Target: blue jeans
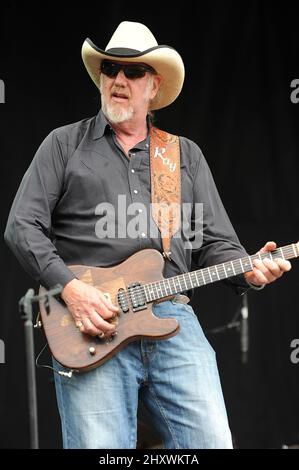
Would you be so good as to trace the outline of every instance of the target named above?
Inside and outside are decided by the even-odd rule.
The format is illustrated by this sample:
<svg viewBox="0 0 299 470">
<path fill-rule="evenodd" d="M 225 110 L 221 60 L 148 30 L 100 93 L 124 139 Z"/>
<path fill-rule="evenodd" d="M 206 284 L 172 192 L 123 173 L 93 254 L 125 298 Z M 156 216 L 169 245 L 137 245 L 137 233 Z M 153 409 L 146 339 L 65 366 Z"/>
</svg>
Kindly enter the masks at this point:
<svg viewBox="0 0 299 470">
<path fill-rule="evenodd" d="M 157 341 L 143 340 L 131 343 L 100 367 L 87 373 L 75 374 L 71 379 L 55 374 L 56 393 L 62 425 L 63 442 L 64 448 L 95 448 L 99 449 L 126 448 L 136 448 L 137 426 L 137 413 L 139 390 L 142 399 L 163 439 L 165 448 L 177 449 L 232 448 L 232 442 L 214 352 L 204 335 L 191 305 L 164 301 L 154 306 L 154 312 L 157 317 L 175 317 L 180 323 L 180 332 L 170 339 Z M 55 369 L 64 369 L 54 359 Z"/>
</svg>

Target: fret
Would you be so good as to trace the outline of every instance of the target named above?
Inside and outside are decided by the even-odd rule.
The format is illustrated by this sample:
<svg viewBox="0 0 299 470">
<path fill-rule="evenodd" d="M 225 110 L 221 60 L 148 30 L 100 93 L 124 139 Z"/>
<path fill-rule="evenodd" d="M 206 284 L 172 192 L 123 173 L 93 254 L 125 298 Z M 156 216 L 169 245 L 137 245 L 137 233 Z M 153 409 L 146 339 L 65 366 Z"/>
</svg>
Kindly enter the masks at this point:
<svg viewBox="0 0 299 470">
<path fill-rule="evenodd" d="M 152 287 L 150 291 L 149 289 L 149 293 L 151 294 L 154 294 L 153 288 Z"/>
<path fill-rule="evenodd" d="M 251 257 L 248 258 L 250 263 L 251 269 L 252 271 L 254 268 L 254 266 L 252 261 L 253 261 Z"/>
<path fill-rule="evenodd" d="M 235 276 L 236 274 L 232 260 L 230 263 L 232 267 L 232 269 L 234 273 Z"/>
<path fill-rule="evenodd" d="M 155 288 L 154 284 L 150 285 L 152 286 L 152 290 L 153 298 L 157 298 L 157 292 L 155 292 Z"/>
<path fill-rule="evenodd" d="M 196 271 L 193 271 L 191 274 L 192 277 L 193 275 L 192 283 L 192 287 L 197 287 L 198 285 L 197 277 L 196 275 Z"/>
<path fill-rule="evenodd" d="M 181 283 L 181 280 L 179 276 L 177 276 L 177 280 L 179 287 L 180 290 L 183 290 Z"/>
<path fill-rule="evenodd" d="M 240 266 L 241 268 L 241 272 L 244 273 L 244 270 L 241 259 L 239 259 Z"/>
<path fill-rule="evenodd" d="M 181 275 L 179 275 L 175 277 L 175 288 L 177 292 L 183 290 L 182 288 L 181 281 Z"/>
<path fill-rule="evenodd" d="M 220 264 L 219 264 L 215 266 L 216 271 L 218 279 L 219 280 L 221 280 L 226 277 L 225 276 L 223 268 L 224 267 Z"/>
<path fill-rule="evenodd" d="M 195 275 L 197 283 L 197 286 L 201 286 L 202 285 L 202 281 L 199 280 L 198 275 L 199 271 L 197 271 L 199 270 L 195 271 Z"/>
<path fill-rule="evenodd" d="M 203 271 L 203 274 L 206 280 L 205 274 L 206 276 L 206 272 L 209 276 L 209 278 L 207 279 L 207 283 L 212 282 L 211 276 L 208 268 L 205 268 L 201 271 Z"/>
<path fill-rule="evenodd" d="M 242 259 L 241 260 L 243 267 L 243 269 L 245 264 L 245 270 L 247 271 L 251 269 L 248 269 L 248 265 L 252 270 L 252 262 L 250 257 L 246 257 L 248 258 L 245 258 L 244 266 L 243 263 L 244 258 Z"/>
<path fill-rule="evenodd" d="M 293 244 L 291 245 L 294 253 L 294 256 L 297 257 L 297 251 L 296 253 L 295 245 Z"/>
<path fill-rule="evenodd" d="M 193 286 L 193 283 L 191 278 L 191 274 L 189 271 L 188 275 L 190 280 L 190 288 L 194 287 Z"/>
<path fill-rule="evenodd" d="M 149 297 L 149 298 L 151 301 L 155 299 L 154 293 L 155 292 L 151 291 Z"/>
<path fill-rule="evenodd" d="M 215 279 L 216 273 L 215 266 L 208 268 L 209 270 L 211 281 L 212 282 L 214 282 L 216 278 Z"/>
<path fill-rule="evenodd" d="M 200 285 L 197 274 L 197 271 L 194 271 L 195 277 L 196 279 L 196 283 L 198 287 Z"/>
<path fill-rule="evenodd" d="M 177 292 L 176 288 L 175 279 L 177 278 L 173 277 L 169 279 L 171 280 L 173 285 L 172 286 L 173 293 L 176 293 Z"/>
<path fill-rule="evenodd" d="M 171 286 L 170 288 L 169 282 L 170 281 L 167 280 L 163 281 L 163 286 L 167 295 L 168 294 L 171 293 L 166 291 L 171 291 Z"/>
<path fill-rule="evenodd" d="M 215 267 L 217 276 L 218 278 L 219 281 L 221 278 L 219 275 L 217 264 Z"/>
<path fill-rule="evenodd" d="M 221 265 L 217 265 L 217 269 L 220 277 L 220 280 L 223 279 L 227 278 L 228 275 L 227 274 L 224 264 L 219 264 Z"/>
<path fill-rule="evenodd" d="M 203 285 L 205 285 L 206 284 L 204 276 L 202 270 L 199 270 L 201 271 L 197 271 L 201 274 Z"/>
<path fill-rule="evenodd" d="M 285 258 L 282 247 L 279 248 L 282 258 L 282 259 L 286 259 Z"/>
<path fill-rule="evenodd" d="M 286 259 L 290 259 L 294 257 L 294 253 L 296 253 L 296 250 L 294 249 L 294 245 L 290 245 L 286 247 L 285 248 Z"/>
<path fill-rule="evenodd" d="M 171 294 L 173 290 L 173 288 L 171 284 L 171 278 L 167 278 L 168 287 L 169 291 L 169 294 Z"/>
<path fill-rule="evenodd" d="M 226 278 L 228 277 L 225 266 L 224 262 L 223 264 L 224 270 Z"/>
<path fill-rule="evenodd" d="M 225 264 L 226 268 L 226 273 L 228 273 L 227 277 L 233 276 L 232 275 L 231 273 L 232 269 L 231 264 L 230 262 L 226 262 Z"/>
<path fill-rule="evenodd" d="M 185 274 L 182 275 L 185 285 L 186 289 L 188 290 L 187 284 L 185 278 Z"/>
<path fill-rule="evenodd" d="M 153 300 L 155 297 L 154 292 L 152 286 L 149 290 L 149 294 L 150 300 Z"/>
</svg>

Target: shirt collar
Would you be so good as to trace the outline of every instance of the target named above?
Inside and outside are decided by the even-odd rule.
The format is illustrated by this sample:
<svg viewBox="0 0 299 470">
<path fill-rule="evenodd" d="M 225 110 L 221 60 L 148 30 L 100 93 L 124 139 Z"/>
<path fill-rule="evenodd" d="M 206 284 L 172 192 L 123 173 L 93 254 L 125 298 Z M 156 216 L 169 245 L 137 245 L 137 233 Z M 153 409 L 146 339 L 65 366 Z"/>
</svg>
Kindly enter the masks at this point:
<svg viewBox="0 0 299 470">
<path fill-rule="evenodd" d="M 101 108 L 100 110 L 96 117 L 94 126 L 93 135 L 93 140 L 99 139 L 100 138 L 104 135 L 107 128 L 107 127 L 112 130 L 112 129 L 109 123 L 102 110 Z M 147 139 L 146 137 L 145 141 L 147 143 L 147 147 L 149 145 L 150 129 L 152 125 L 149 116 L 147 116 L 147 122 L 148 132 Z"/>
<path fill-rule="evenodd" d="M 102 110 L 100 110 L 96 117 L 93 132 L 93 140 L 95 140 L 101 138 L 105 133 L 107 127 L 111 128 L 110 127 L 110 125 L 105 116 Z"/>
</svg>

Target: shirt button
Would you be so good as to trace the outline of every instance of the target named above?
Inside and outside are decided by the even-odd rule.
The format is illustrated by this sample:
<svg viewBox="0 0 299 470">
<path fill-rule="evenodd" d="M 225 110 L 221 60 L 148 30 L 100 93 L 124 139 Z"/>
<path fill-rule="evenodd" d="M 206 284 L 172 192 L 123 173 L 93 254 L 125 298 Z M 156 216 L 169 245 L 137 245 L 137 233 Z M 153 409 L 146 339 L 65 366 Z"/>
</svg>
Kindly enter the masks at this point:
<svg viewBox="0 0 299 470">
<path fill-rule="evenodd" d="M 145 237 L 146 235 L 143 231 L 141 234 L 141 237 Z"/>
<path fill-rule="evenodd" d="M 135 170 L 133 169 L 131 169 L 131 173 L 135 173 Z"/>
<path fill-rule="evenodd" d="M 141 213 L 142 211 L 142 209 L 138 209 L 138 212 Z"/>
<path fill-rule="evenodd" d="M 146 142 L 145 147 L 148 148 L 149 146 L 148 142 L 147 144 Z"/>
<path fill-rule="evenodd" d="M 138 190 L 135 189 L 133 192 L 136 194 L 138 193 Z"/>
</svg>

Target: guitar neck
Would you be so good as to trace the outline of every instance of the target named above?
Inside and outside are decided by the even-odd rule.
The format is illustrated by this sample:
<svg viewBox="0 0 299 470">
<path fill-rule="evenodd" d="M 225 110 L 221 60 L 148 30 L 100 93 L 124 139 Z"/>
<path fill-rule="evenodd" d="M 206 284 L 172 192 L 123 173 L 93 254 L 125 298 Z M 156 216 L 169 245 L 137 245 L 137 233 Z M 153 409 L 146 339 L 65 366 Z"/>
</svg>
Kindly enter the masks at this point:
<svg viewBox="0 0 299 470">
<path fill-rule="evenodd" d="M 299 256 L 299 243 L 284 246 L 270 252 L 260 253 L 226 262 L 209 267 L 193 271 L 155 282 L 143 285 L 146 301 L 150 302 L 183 292 L 188 290 L 230 278 L 253 270 L 253 260 L 258 259 L 262 260 L 267 257 L 273 260 L 278 258 L 285 259 L 291 259 Z"/>
</svg>

